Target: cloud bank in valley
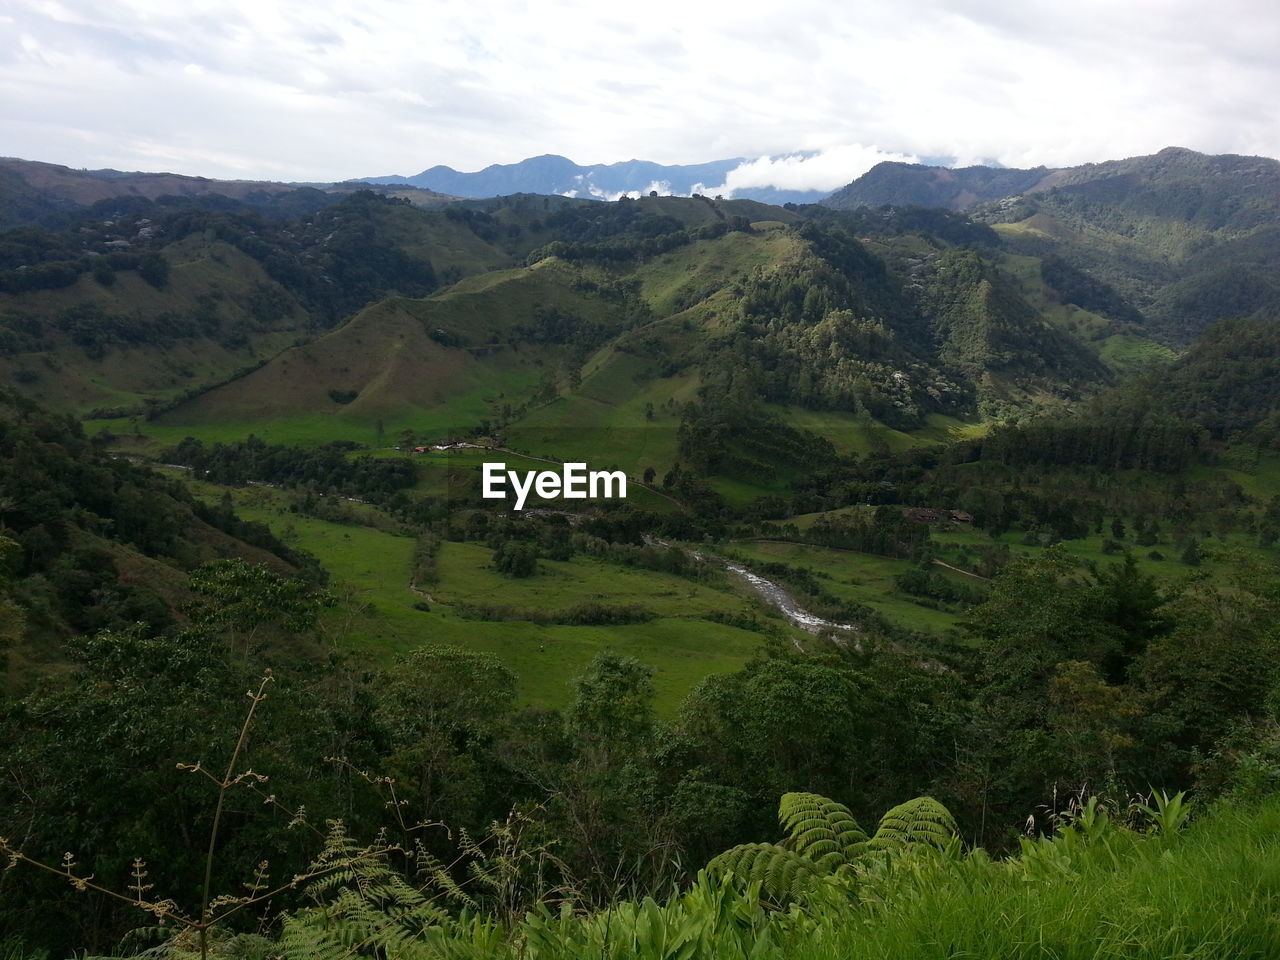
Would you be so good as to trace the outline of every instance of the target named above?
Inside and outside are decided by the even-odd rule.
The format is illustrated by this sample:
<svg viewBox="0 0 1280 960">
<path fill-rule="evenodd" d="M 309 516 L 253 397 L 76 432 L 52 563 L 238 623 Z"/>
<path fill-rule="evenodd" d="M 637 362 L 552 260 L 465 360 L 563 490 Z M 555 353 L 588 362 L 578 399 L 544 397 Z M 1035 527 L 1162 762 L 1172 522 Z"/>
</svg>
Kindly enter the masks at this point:
<svg viewBox="0 0 1280 960">
<path fill-rule="evenodd" d="M 706 192 L 731 196 L 742 189 L 771 187 L 782 190 L 832 192 L 884 161 L 919 162 L 919 158 L 914 155 L 884 151 L 872 146 L 845 144 L 810 152 L 759 158 L 745 162 L 728 173 L 723 184 L 707 188 Z"/>
<path fill-rule="evenodd" d="M 962 0 L 867 0 L 856 5 L 800 0 L 786 6 L 734 5 L 708 0 L 654 0 L 637 11 L 574 0 L 513 5 L 502 0 L 313 0 L 305 5 L 283 0 L 112 0 L 11 0 L 0 6 L 0 127 L 5 153 L 78 166 L 173 170 L 212 176 L 318 180 L 418 171 L 438 163 L 466 170 L 552 152 L 590 163 L 639 158 L 670 164 L 734 157 L 754 158 L 718 187 L 741 189 L 766 176 L 794 189 L 835 189 L 875 157 L 991 158 L 1009 166 L 1062 165 L 1150 152 L 1175 144 L 1200 150 L 1280 156 L 1280 7 L 1270 0 L 1148 0 L 1144 3 Z"/>
</svg>

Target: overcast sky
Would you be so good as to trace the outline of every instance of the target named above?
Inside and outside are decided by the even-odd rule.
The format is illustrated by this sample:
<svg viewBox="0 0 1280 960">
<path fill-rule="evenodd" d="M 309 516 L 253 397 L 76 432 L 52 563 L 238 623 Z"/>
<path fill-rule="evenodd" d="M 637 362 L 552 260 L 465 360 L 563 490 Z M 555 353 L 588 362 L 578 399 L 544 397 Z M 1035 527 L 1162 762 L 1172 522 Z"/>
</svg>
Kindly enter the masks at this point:
<svg viewBox="0 0 1280 960">
<path fill-rule="evenodd" d="M 1064 165 L 1153 152 L 1166 145 L 1280 157 L 1280 4 L 1273 0 L 793 0 L 789 4 L 658 0 L 637 4 L 471 0 L 304 0 L 3 0 L 0 4 L 0 154 L 86 167 L 174 171 L 218 177 L 319 180 L 420 171 L 438 163 L 466 171 L 550 152 L 587 164 L 637 158 L 673 164 L 818 151 L 806 160 L 758 161 L 731 174 L 729 184 L 830 190 L 849 181 L 884 156 L 994 159 L 1009 166 Z"/>
</svg>

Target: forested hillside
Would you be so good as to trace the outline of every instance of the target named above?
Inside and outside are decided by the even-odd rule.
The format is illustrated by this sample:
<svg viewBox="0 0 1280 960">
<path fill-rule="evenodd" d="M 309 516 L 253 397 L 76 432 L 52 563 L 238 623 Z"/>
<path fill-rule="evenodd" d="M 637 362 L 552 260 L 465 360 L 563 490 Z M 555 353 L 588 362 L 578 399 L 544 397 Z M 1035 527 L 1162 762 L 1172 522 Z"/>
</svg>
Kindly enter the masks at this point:
<svg viewBox="0 0 1280 960">
<path fill-rule="evenodd" d="M 294 575 L 301 567 L 314 582 L 324 578 L 314 561 L 287 548 L 263 525 L 241 521 L 227 507 L 210 507 L 193 498 L 183 486 L 120 458 L 110 457 L 84 435 L 75 421 L 49 413 L 8 392 L 0 395 L 0 487 L 4 512 L 5 678 L 9 691 L 22 689 L 42 670 L 63 659 L 65 645 L 96 631 L 140 627 L 164 632 L 186 621 L 186 606 L 194 596 L 189 574 L 204 562 L 222 559 L 263 566 L 281 576 Z"/>
</svg>

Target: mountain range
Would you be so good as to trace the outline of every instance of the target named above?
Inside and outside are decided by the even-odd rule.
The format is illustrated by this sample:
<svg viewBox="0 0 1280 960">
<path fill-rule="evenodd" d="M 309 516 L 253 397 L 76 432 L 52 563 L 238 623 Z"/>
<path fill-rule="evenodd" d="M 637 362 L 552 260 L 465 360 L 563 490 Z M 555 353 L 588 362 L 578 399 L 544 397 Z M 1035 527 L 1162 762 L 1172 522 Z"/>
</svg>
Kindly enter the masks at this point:
<svg viewBox="0 0 1280 960">
<path fill-rule="evenodd" d="M 644 457 L 666 470 L 683 457 L 679 431 L 686 404 L 745 398 L 840 445 L 857 446 L 874 433 L 904 438 L 932 423 L 994 417 L 1081 399 L 1185 349 L 1219 318 L 1248 318 L 1271 324 L 1280 301 L 1280 163 L 1258 158 L 1212 157 L 1172 148 L 1153 156 L 1053 171 L 881 164 L 822 205 L 783 208 L 750 200 L 646 195 L 623 203 L 524 193 L 497 199 L 453 199 L 403 183 L 362 192 L 358 181 L 324 188 L 80 171 L 10 160 L 2 169 L 26 190 L 2 208 L 13 221 L 43 203 L 56 214 L 45 231 L 11 233 L 0 249 L 0 371 L 43 404 L 97 418 L 144 415 L 173 428 L 230 419 L 286 439 L 320 421 L 354 437 L 376 425 L 452 432 L 488 422 L 544 452 L 580 454 L 634 429 L 648 434 Z M 573 164 L 550 158 L 550 166 L 572 176 Z"/>
<path fill-rule="evenodd" d="M 719 193 L 729 172 L 746 162 L 745 158 L 733 158 L 692 165 L 664 165 L 635 159 L 611 164 L 581 165 L 559 155 L 544 155 L 509 164 L 494 164 L 476 172 L 459 172 L 448 166 L 434 166 L 414 176 L 385 176 L 362 178 L 366 183 L 414 186 L 466 198 L 483 198 L 523 193 L 550 194 L 599 199 L 616 199 L 620 194 L 657 192 L 663 194 Z M 777 204 L 819 202 L 827 193 L 815 190 L 787 190 L 764 186 L 734 190 L 733 197 Z"/>
</svg>

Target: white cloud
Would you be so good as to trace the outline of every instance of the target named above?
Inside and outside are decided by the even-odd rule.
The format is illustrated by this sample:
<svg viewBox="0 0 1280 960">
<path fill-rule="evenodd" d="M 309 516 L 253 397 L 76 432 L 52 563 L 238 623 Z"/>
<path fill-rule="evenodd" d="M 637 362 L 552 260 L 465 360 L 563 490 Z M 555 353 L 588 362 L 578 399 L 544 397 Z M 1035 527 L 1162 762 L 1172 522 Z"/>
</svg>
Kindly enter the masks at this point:
<svg viewBox="0 0 1280 960">
<path fill-rule="evenodd" d="M 0 135 L 7 153 L 86 167 L 172 168 L 197 174 L 317 180 L 419 170 L 439 162 L 466 170 L 551 152 L 586 163 L 633 158 L 686 163 L 731 156 L 763 157 L 734 172 L 725 188 L 766 177 L 781 187 L 830 189 L 847 181 L 846 172 L 883 154 L 991 158 L 1012 166 L 1068 164 L 1150 152 L 1172 143 L 1206 151 L 1280 154 L 1280 7 L 1271 0 L 1146 0 L 1142 2 L 1031 0 L 862 0 L 857 4 L 796 0 L 784 7 L 695 0 L 653 0 L 634 16 L 582 0 L 512 4 L 506 0 L 311 0 L 306 5 L 287 0 L 5 0 L 0 35 Z"/>
<path fill-rule="evenodd" d="M 754 187 L 768 187 L 789 190 L 833 191 L 855 179 L 877 164 L 886 161 L 919 162 L 919 158 L 912 155 L 882 151 L 878 148 L 859 144 L 844 144 L 816 151 L 773 157 L 762 157 L 744 163 L 730 171 L 721 186 L 707 188 L 704 192 L 731 195 L 738 190 Z"/>
</svg>

